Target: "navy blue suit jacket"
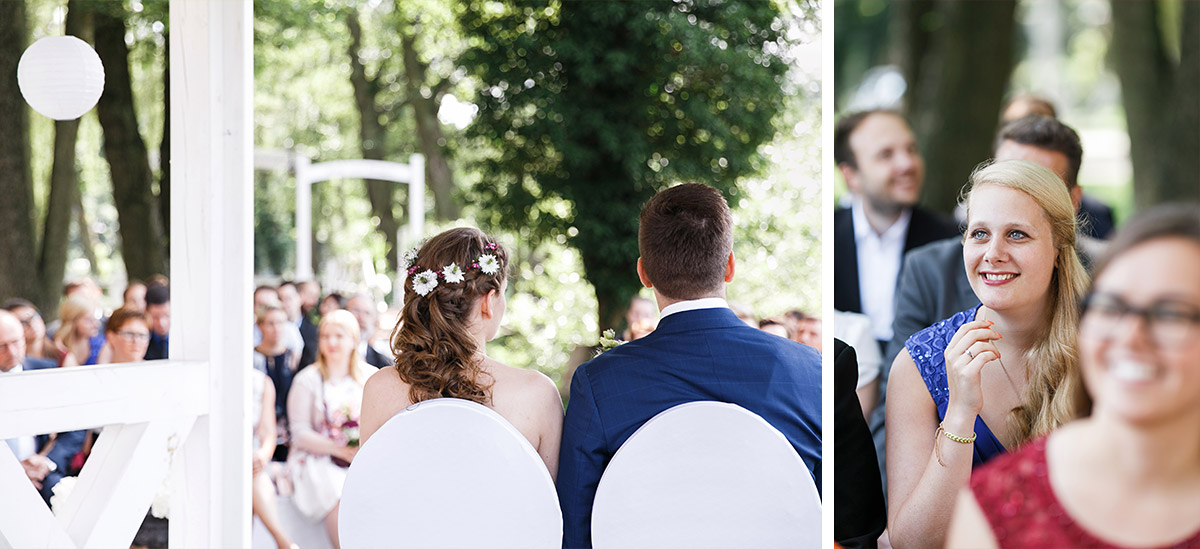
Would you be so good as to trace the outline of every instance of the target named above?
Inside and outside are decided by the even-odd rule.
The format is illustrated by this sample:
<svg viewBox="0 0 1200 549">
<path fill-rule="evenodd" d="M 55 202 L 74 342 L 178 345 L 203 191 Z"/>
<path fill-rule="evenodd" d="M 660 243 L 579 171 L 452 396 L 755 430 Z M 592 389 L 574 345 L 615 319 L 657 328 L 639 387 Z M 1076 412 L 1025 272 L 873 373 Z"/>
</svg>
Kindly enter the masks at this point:
<svg viewBox="0 0 1200 549">
<path fill-rule="evenodd" d="M 616 451 L 643 423 L 665 410 L 682 403 L 711 400 L 736 404 L 754 412 L 784 434 L 811 471 L 819 490 L 821 474 L 821 372 L 819 352 L 807 346 L 749 327 L 727 308 L 684 311 L 664 317 L 652 334 L 617 347 L 583 365 L 574 373 L 563 431 L 557 486 L 564 517 L 564 547 L 590 547 L 590 523 L 593 499 L 601 474 Z"/>
</svg>

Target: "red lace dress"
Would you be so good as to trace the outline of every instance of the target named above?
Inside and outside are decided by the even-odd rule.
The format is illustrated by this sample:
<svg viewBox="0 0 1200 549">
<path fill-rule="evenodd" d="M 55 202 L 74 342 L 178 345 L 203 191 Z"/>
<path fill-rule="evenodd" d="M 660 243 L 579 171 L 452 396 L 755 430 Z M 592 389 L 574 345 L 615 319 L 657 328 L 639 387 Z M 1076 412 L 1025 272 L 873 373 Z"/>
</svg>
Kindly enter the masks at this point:
<svg viewBox="0 0 1200 549">
<path fill-rule="evenodd" d="M 1118 548 L 1081 528 L 1065 510 L 1055 495 L 1049 480 L 1046 459 L 1046 439 L 1042 438 L 1027 445 L 1019 451 L 998 457 L 972 475 L 970 483 L 973 493 L 989 523 L 1000 547 L 1043 548 Z M 1167 547 L 1175 549 L 1200 548 L 1200 530 L 1185 540 Z"/>
</svg>

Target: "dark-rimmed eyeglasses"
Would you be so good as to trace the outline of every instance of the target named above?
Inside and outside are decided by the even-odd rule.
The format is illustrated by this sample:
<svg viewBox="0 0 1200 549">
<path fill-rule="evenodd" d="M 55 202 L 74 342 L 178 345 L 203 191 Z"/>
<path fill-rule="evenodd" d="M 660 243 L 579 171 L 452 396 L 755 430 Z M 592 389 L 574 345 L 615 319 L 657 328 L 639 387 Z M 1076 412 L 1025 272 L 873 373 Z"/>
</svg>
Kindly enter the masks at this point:
<svg viewBox="0 0 1200 549">
<path fill-rule="evenodd" d="M 1197 328 L 1200 324 L 1200 305 L 1177 299 L 1161 299 L 1142 307 L 1133 306 L 1118 296 L 1101 293 L 1092 293 L 1085 299 L 1081 326 L 1088 332 L 1105 339 L 1110 338 L 1115 334 L 1122 320 L 1131 315 L 1142 318 L 1145 327 L 1155 343 L 1161 347 L 1176 347 L 1182 345 L 1196 335 Z M 1130 326 L 1123 329 L 1137 329 Z"/>
</svg>

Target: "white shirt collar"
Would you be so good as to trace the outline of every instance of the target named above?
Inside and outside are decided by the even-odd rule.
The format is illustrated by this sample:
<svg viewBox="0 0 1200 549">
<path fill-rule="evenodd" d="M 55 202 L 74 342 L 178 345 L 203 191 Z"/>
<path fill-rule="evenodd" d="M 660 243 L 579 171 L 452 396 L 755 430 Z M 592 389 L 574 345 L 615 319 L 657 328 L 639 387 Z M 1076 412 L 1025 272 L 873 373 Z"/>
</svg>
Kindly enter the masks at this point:
<svg viewBox="0 0 1200 549">
<path fill-rule="evenodd" d="M 899 240 L 902 242 L 907 233 L 912 214 L 912 208 L 904 208 L 895 222 L 886 229 L 883 234 L 876 234 L 865 214 L 861 199 L 855 196 L 851 206 L 852 221 L 856 241 L 860 242 L 866 238 L 873 237 L 883 241 Z"/>
<path fill-rule="evenodd" d="M 661 309 L 660 320 L 672 314 L 694 310 L 720 308 L 728 308 L 728 304 L 725 299 L 717 297 L 711 297 L 692 300 L 679 301 Z"/>
<path fill-rule="evenodd" d="M 23 370 L 23 363 L 18 363 L 11 369 L 6 372 L 0 372 L 1 373 L 15 373 L 22 372 Z"/>
</svg>

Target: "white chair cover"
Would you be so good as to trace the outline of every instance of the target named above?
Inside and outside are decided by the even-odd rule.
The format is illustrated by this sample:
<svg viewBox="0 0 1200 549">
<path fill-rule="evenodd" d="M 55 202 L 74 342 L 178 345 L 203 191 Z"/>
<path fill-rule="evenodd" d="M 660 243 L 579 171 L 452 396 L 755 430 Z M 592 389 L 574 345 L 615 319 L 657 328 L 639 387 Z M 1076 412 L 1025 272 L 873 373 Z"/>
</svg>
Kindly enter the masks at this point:
<svg viewBox="0 0 1200 549">
<path fill-rule="evenodd" d="M 821 505 L 811 474 L 786 438 L 759 416 L 733 404 L 708 401 L 682 404 L 660 413 L 640 427 L 619 449 L 602 475 L 595 498 L 591 525 L 593 546 L 598 549 L 636 547 L 679 548 L 736 547 L 820 547 Z"/>
<path fill-rule="evenodd" d="M 436 399 L 416 404 L 385 423 L 358 452 L 347 474 L 339 514 L 339 532 L 342 548 L 412 547 L 431 548 L 466 547 L 489 548 L 513 547 L 530 548 L 561 548 L 562 536 L 562 517 L 554 485 L 544 464 L 530 443 L 498 413 L 482 405 L 460 399 Z"/>
</svg>

